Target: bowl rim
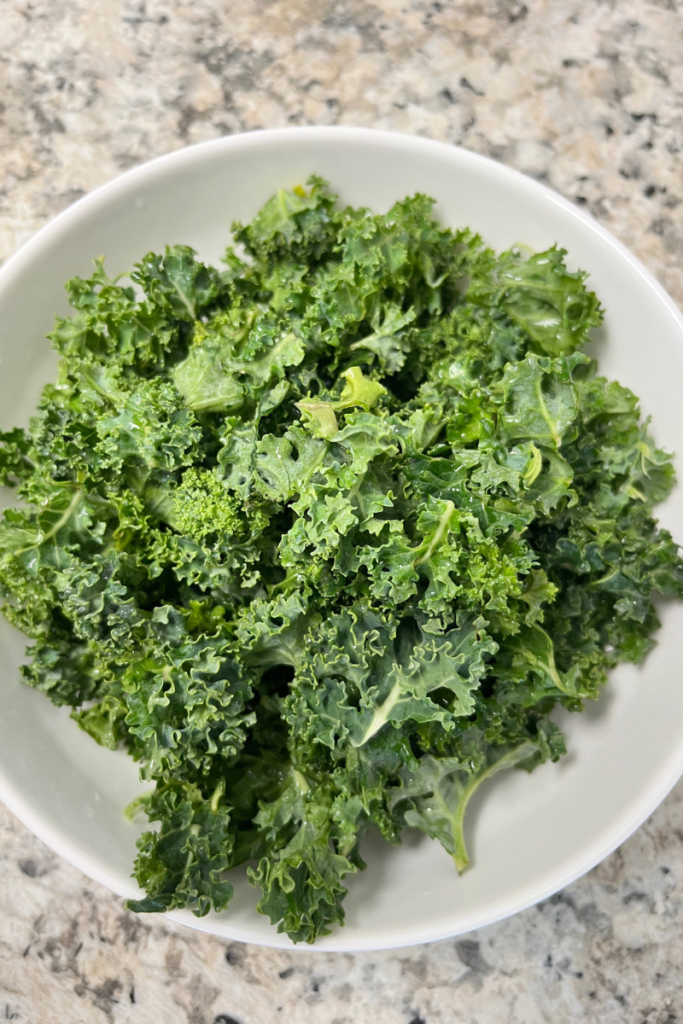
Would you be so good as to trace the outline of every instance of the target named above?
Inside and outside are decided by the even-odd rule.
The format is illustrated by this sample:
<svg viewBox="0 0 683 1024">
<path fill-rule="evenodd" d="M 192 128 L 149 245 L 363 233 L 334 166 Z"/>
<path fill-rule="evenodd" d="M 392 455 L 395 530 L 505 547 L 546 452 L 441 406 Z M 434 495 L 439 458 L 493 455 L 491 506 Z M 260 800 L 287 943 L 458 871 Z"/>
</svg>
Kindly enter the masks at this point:
<svg viewBox="0 0 683 1024">
<path fill-rule="evenodd" d="M 284 142 L 332 139 L 359 141 L 403 150 L 450 157 L 454 163 L 482 169 L 563 209 L 628 263 L 669 313 L 683 340 L 683 314 L 669 294 L 646 266 L 594 217 L 546 185 L 492 159 L 462 147 L 406 133 L 369 128 L 340 126 L 310 126 L 255 130 L 198 143 L 162 155 L 130 169 L 94 189 L 48 221 L 0 267 L 0 288 L 4 289 L 30 265 L 33 259 L 81 222 L 96 214 L 102 203 L 150 183 L 167 168 L 195 164 L 207 152 L 237 152 L 252 149 L 256 151 Z M 683 774 L 683 734 L 677 747 L 631 802 L 626 811 L 569 863 L 548 872 L 536 883 L 517 890 L 491 907 L 462 915 L 457 925 L 422 926 L 393 936 L 383 932 L 381 940 L 361 934 L 345 942 L 344 929 L 305 949 L 317 952 L 356 952 L 395 948 L 441 940 L 495 923 L 550 897 L 588 872 L 633 834 L 660 804 Z M 41 841 L 90 878 L 119 895 L 130 895 L 132 888 L 122 893 L 121 879 L 97 858 L 41 817 L 7 777 L 0 762 L 0 799 Z M 226 931 L 211 926 L 212 915 L 198 920 L 187 910 L 166 912 L 166 918 L 226 939 Z M 230 937 L 231 941 L 254 942 L 270 948 L 299 948 L 273 928 L 269 937 Z"/>
</svg>

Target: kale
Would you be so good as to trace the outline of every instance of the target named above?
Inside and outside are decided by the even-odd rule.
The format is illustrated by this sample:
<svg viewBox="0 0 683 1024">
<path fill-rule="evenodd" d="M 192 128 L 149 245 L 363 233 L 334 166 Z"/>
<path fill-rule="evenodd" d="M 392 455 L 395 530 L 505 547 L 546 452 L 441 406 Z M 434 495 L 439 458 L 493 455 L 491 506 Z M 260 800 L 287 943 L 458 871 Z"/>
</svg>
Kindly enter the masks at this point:
<svg viewBox="0 0 683 1024">
<path fill-rule="evenodd" d="M 61 706 L 101 745 L 127 749 L 153 788 L 139 803 L 159 829 L 142 835 L 134 875 L 147 896 L 128 905 L 139 913 L 188 906 L 198 915 L 228 907 L 232 892 L 225 871 L 250 861 L 249 878 L 262 892 L 258 908 L 296 941 L 310 942 L 343 920 L 344 876 L 364 869 L 359 842 L 372 825 L 394 844 L 408 825 L 439 839 L 461 872 L 468 866 L 462 821 L 471 793 L 493 773 L 513 765 L 528 770 L 564 754 L 564 739 L 549 715 L 557 705 L 576 712 L 597 696 L 616 662 L 642 660 L 658 626 L 654 596 L 683 594 L 683 566 L 677 545 L 651 516 L 674 482 L 670 455 L 654 446 L 632 393 L 598 375 L 595 363 L 580 351 L 603 314 L 583 275 L 566 269 L 563 250 L 493 253 L 472 231 L 441 228 L 422 194 L 395 204 L 385 215 L 339 206 L 323 180 L 313 177 L 306 187 L 277 193 L 248 226 L 237 225 L 221 271 L 205 265 L 183 245 L 146 256 L 130 275 L 134 288 L 109 278 L 100 259 L 91 277 L 67 283 L 74 315 L 58 320 L 51 338 L 61 357 L 58 382 L 46 388 L 30 429 L 0 434 L 0 484 L 17 487 L 19 500 L 0 523 L 0 590 L 5 616 L 33 640 L 23 679 Z"/>
</svg>

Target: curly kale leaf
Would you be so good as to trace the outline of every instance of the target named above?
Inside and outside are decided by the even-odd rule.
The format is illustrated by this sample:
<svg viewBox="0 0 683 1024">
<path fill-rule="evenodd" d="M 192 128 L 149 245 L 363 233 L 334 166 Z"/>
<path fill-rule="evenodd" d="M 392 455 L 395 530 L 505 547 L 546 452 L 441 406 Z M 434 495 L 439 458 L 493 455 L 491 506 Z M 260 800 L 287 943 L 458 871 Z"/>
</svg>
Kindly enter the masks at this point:
<svg viewBox="0 0 683 1024">
<path fill-rule="evenodd" d="M 585 272 L 569 272 L 564 263 L 565 250 L 554 247 L 544 252 L 530 255 L 528 259 L 523 259 L 519 250 L 502 254 L 489 278 L 474 277 L 468 293 L 474 302 L 495 305 L 520 327 L 542 352 L 551 357 L 568 355 L 587 342 L 589 330 L 602 322 L 602 312 L 597 297 L 584 288 Z"/>
<path fill-rule="evenodd" d="M 125 901 L 127 909 L 140 913 L 162 911 L 191 906 L 198 917 L 205 916 L 211 908 L 219 912 L 227 907 L 233 895 L 233 886 L 221 877 L 229 866 L 233 842 L 229 808 L 219 802 L 220 788 L 207 801 L 198 788 L 189 784 L 172 783 L 156 789 L 144 803 L 144 808 L 150 820 L 161 822 L 159 832 L 145 832 L 139 840 L 134 876 L 147 895 L 141 899 Z"/>
<path fill-rule="evenodd" d="M 33 469 L 33 465 L 30 459 L 31 441 L 22 428 L 16 428 L 5 432 L 0 431 L 0 486 L 14 486 L 19 482 L 31 476 Z"/>
<path fill-rule="evenodd" d="M 347 746 L 362 747 L 387 726 L 401 727 L 407 722 L 439 721 L 448 730 L 456 718 L 469 715 L 474 707 L 473 693 L 485 673 L 485 656 L 495 652 L 497 646 L 486 635 L 483 621 L 461 614 L 457 627 L 442 634 L 430 634 L 415 623 L 395 624 L 361 606 L 332 617 L 308 634 L 306 648 L 306 661 L 295 675 L 291 695 L 285 703 L 284 713 L 295 734 L 313 737 L 330 748 Z"/>
<path fill-rule="evenodd" d="M 478 737 L 479 742 L 471 742 L 467 760 L 456 757 L 435 757 L 425 753 L 416 769 L 406 768 L 401 771 L 400 785 L 392 796 L 390 805 L 393 810 L 400 807 L 405 825 L 419 828 L 440 841 L 453 858 L 459 873 L 470 866 L 463 831 L 464 817 L 468 802 L 480 784 L 500 770 L 520 765 L 531 760 L 538 753 L 538 747 L 531 740 L 522 740 L 516 745 L 490 746 Z"/>
<path fill-rule="evenodd" d="M 269 851 L 249 873 L 252 884 L 261 888 L 263 894 L 257 908 L 295 941 L 313 942 L 318 935 L 329 934 L 331 925 L 344 923 L 343 897 L 347 894 L 341 879 L 358 869 L 354 863 L 335 849 L 332 794 L 329 787 L 312 786 L 300 772 L 291 768 L 281 794 L 273 803 L 263 804 L 254 820 Z"/>
</svg>

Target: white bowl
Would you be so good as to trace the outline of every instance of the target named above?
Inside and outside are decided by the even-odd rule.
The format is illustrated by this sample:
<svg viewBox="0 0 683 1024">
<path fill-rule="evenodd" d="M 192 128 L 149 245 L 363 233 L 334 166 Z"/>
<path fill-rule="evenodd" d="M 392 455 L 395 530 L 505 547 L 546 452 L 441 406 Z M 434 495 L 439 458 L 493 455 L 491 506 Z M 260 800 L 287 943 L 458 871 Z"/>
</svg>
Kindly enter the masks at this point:
<svg viewBox="0 0 683 1024">
<path fill-rule="evenodd" d="M 55 313 L 65 313 L 64 281 L 73 274 L 88 274 L 91 258 L 106 253 L 110 273 L 124 271 L 147 252 L 174 243 L 191 244 L 204 260 L 219 261 L 233 219 L 249 220 L 276 188 L 301 183 L 314 171 L 329 179 L 343 201 L 385 211 L 394 200 L 419 190 L 437 198 L 436 214 L 448 225 L 470 225 L 497 249 L 522 241 L 539 250 L 557 242 L 567 249 L 570 266 L 585 268 L 608 313 L 597 346 L 602 371 L 636 390 L 659 443 L 683 454 L 683 318 L 666 293 L 637 259 L 590 217 L 553 192 L 518 173 L 473 153 L 415 137 L 358 129 L 304 128 L 261 132 L 226 138 L 179 151 L 133 170 L 76 203 L 39 232 L 0 272 L 0 427 L 27 422 L 42 387 L 54 374 L 55 360 L 44 338 Z M 316 943 L 317 949 L 345 951 L 394 947 L 443 938 L 489 924 L 547 897 L 594 866 L 632 833 L 656 807 L 683 772 L 683 690 L 680 665 L 683 604 L 665 606 L 659 644 L 641 669 L 625 666 L 614 672 L 602 700 L 580 716 L 561 715 L 570 753 L 560 764 L 542 766 L 530 776 L 513 771 L 489 783 L 470 810 L 466 828 L 474 866 L 460 878 L 440 844 L 411 834 L 398 850 L 370 837 L 363 847 L 368 871 L 349 880 L 346 926 Z M 126 755 L 103 750 L 43 696 L 18 682 L 24 639 L 3 622 L 0 631 L 0 799 L 46 843 L 92 878 L 124 896 L 138 892 L 129 878 L 141 825 L 125 821 L 122 808 L 142 789 L 135 765 Z M 238 868 L 234 902 L 227 912 L 198 920 L 186 910 L 168 916 L 225 938 L 283 947 L 292 944 L 254 910 L 257 895 Z M 662 523 L 683 540 L 683 489 L 679 487 L 659 510 Z"/>
</svg>

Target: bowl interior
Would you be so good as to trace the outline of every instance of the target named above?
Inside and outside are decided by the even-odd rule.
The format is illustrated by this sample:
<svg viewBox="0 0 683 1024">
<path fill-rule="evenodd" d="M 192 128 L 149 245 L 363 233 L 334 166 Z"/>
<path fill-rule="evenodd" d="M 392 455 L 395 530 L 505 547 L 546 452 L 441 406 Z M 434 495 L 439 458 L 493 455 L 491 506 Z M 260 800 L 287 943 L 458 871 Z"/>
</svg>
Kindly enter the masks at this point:
<svg viewBox="0 0 683 1024">
<path fill-rule="evenodd" d="M 184 150 L 129 173 L 71 207 L 24 247 L 0 272 L 0 428 L 27 422 L 43 384 L 53 376 L 55 360 L 44 337 L 56 313 L 65 312 L 64 281 L 73 274 L 88 274 L 91 258 L 105 253 L 110 274 L 124 271 L 147 252 L 174 243 L 190 244 L 208 261 L 219 261 L 234 219 L 248 220 L 277 187 L 301 184 L 313 171 L 329 179 L 342 201 L 384 211 L 397 199 L 420 190 L 436 198 L 436 214 L 446 225 L 470 225 L 497 249 L 523 242 L 538 250 L 557 242 L 567 249 L 569 266 L 585 268 L 608 314 L 595 344 L 602 371 L 637 391 L 659 444 L 683 454 L 683 405 L 679 399 L 683 368 L 683 319 L 650 275 L 604 230 L 554 193 L 497 164 L 461 150 L 415 138 L 351 129 L 294 129 L 225 139 Z M 316 944 L 317 949 L 340 950 L 390 947 L 444 937 L 489 923 L 547 896 L 594 865 L 628 835 L 654 808 L 683 771 L 683 697 L 677 657 L 683 635 L 683 605 L 663 607 L 660 643 L 642 668 L 622 667 L 614 673 L 601 701 L 581 716 L 562 715 L 570 753 L 560 764 L 495 777 L 470 809 L 467 830 L 474 867 L 459 879 L 449 857 L 437 843 L 410 834 L 398 850 L 369 835 L 362 850 L 369 870 L 349 880 L 346 927 Z M 123 895 L 137 891 L 129 876 L 141 825 L 125 821 L 121 809 L 141 790 L 136 767 L 125 755 L 102 750 L 61 711 L 17 681 L 25 642 L 2 621 L 0 625 L 0 796 L 42 839 L 92 877 Z M 198 920 L 186 911 L 172 916 L 231 939 L 290 946 L 254 909 L 256 895 L 238 870 L 234 903 L 228 912 Z M 683 539 L 683 492 L 678 487 L 660 511 L 661 522 Z"/>
</svg>

